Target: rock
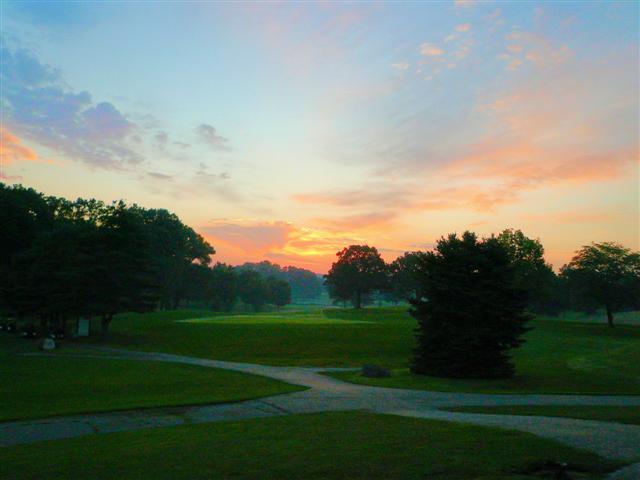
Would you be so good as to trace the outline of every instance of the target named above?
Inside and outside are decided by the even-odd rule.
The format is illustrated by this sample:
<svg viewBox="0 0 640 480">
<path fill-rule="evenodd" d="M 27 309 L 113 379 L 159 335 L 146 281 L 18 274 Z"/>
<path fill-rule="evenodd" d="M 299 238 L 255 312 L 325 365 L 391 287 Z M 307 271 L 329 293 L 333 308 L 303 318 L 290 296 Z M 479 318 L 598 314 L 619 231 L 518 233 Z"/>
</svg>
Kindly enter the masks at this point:
<svg viewBox="0 0 640 480">
<path fill-rule="evenodd" d="M 50 338 L 45 338 L 42 342 L 40 348 L 43 350 L 52 350 L 56 348 L 56 344 L 54 340 Z"/>
<path fill-rule="evenodd" d="M 368 364 L 363 366 L 361 372 L 362 376 L 374 378 L 381 378 L 390 377 L 391 375 L 389 370 L 379 366 L 375 365 Z"/>
</svg>

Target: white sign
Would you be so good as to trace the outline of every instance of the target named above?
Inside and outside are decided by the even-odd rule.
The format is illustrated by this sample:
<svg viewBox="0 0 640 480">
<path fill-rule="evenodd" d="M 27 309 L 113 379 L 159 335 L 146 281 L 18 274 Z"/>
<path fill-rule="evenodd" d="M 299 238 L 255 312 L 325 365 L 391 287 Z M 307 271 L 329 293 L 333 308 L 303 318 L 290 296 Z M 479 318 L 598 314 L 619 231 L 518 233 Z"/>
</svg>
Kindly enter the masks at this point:
<svg viewBox="0 0 640 480">
<path fill-rule="evenodd" d="M 81 318 L 78 320 L 77 329 L 77 336 L 80 337 L 87 337 L 89 336 L 90 326 L 90 320 L 86 318 Z"/>
</svg>

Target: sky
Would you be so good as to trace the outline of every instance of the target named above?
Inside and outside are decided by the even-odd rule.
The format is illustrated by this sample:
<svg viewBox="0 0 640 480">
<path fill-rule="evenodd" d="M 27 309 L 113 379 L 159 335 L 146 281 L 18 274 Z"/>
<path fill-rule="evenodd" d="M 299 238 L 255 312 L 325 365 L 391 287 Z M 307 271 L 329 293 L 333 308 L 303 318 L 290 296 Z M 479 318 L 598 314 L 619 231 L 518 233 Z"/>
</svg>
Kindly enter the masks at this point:
<svg viewBox="0 0 640 480">
<path fill-rule="evenodd" d="M 557 270 L 579 248 L 594 241 L 615 241 L 635 250 L 640 249 L 639 96 L 639 2 L 505 2 L 499 1 L 385 2 L 34 2 L 0 2 L 1 182 L 22 184 L 51 195 L 128 201 L 150 208 L 167 208 L 205 237 L 217 249 L 213 260 L 231 263 L 266 260 L 325 273 L 342 247 L 364 243 L 377 247 L 387 261 L 407 251 L 430 249 L 443 234 L 473 230 L 483 237 L 513 227 L 544 243 L 547 259 Z"/>
</svg>

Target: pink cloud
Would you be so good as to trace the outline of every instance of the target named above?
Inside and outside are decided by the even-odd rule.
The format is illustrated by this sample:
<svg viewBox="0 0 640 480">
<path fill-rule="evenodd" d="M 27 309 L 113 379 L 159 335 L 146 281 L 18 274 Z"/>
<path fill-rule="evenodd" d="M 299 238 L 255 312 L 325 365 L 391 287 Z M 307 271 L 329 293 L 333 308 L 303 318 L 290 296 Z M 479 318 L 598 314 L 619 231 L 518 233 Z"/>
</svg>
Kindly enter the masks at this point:
<svg viewBox="0 0 640 480">
<path fill-rule="evenodd" d="M 21 140 L 4 128 L 0 128 L 0 160 L 3 165 L 10 165 L 17 162 L 24 161 L 37 161 L 38 157 L 35 151 L 22 144 Z"/>
</svg>

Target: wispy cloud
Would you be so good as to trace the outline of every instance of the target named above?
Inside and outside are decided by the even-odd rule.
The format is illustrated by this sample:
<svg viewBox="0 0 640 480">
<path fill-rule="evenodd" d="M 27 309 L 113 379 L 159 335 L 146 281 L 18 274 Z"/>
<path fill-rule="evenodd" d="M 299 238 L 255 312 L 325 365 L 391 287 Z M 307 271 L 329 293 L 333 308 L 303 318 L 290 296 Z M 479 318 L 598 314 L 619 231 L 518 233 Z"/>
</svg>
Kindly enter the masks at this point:
<svg viewBox="0 0 640 480">
<path fill-rule="evenodd" d="M 3 85 L 2 98 L 6 125 L 19 135 L 72 159 L 88 163 L 94 166 L 113 169 L 142 162 L 143 158 L 132 146 L 138 127 L 112 104 L 108 102 L 95 103 L 88 91 L 75 92 L 66 85 L 59 71 L 41 63 L 30 53 L 23 49 L 11 50 L 2 45 L 0 73 Z"/>
<path fill-rule="evenodd" d="M 195 132 L 199 139 L 211 148 L 215 150 L 228 151 L 230 148 L 228 139 L 220 135 L 216 129 L 216 128 L 211 125 L 207 124 L 202 124 L 195 128 Z"/>
<path fill-rule="evenodd" d="M 407 70 L 410 66 L 410 64 L 405 62 L 401 62 L 392 64 L 393 69 L 402 70 Z"/>
<path fill-rule="evenodd" d="M 435 57 L 443 55 L 444 51 L 443 49 L 431 43 L 422 43 L 420 46 L 420 51 L 421 55 L 431 57 L 435 56 Z"/>
</svg>

